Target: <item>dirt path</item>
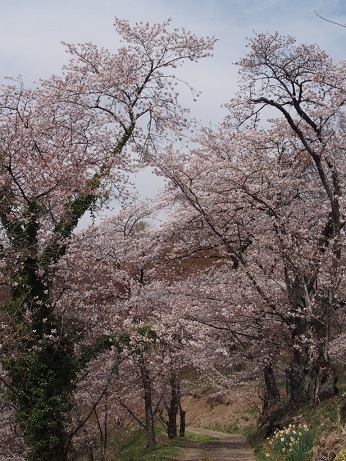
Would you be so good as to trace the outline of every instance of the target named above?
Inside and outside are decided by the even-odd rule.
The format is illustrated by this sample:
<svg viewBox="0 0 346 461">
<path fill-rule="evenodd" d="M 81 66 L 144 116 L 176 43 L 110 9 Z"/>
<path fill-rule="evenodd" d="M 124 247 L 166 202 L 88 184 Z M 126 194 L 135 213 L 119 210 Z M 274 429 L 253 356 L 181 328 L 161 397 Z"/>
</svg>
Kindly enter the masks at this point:
<svg viewBox="0 0 346 461">
<path fill-rule="evenodd" d="M 210 440 L 200 441 L 186 440 L 185 446 L 179 459 L 179 461 L 255 461 L 255 456 L 247 441 L 243 436 L 236 434 L 236 435 L 196 428 L 188 427 L 185 431 L 205 435 L 218 438 L 215 440 Z"/>
</svg>

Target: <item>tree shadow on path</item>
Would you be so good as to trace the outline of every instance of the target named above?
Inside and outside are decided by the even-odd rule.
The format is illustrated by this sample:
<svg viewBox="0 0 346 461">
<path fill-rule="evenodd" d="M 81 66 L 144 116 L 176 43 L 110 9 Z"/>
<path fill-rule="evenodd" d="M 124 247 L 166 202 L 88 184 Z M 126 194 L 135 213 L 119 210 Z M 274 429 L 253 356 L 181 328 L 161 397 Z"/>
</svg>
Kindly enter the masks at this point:
<svg viewBox="0 0 346 461">
<path fill-rule="evenodd" d="M 255 456 L 253 451 L 244 437 L 238 434 L 229 434 L 197 428 L 188 427 L 185 431 L 217 438 L 213 440 L 202 440 L 198 441 L 189 439 L 185 440 L 180 457 L 174 461 L 255 461 Z"/>
</svg>

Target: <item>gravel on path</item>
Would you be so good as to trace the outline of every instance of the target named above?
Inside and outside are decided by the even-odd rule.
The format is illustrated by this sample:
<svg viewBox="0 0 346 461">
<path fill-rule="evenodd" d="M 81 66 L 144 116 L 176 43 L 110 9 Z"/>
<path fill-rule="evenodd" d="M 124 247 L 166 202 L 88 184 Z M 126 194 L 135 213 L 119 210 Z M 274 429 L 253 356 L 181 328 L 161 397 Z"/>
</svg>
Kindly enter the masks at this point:
<svg viewBox="0 0 346 461">
<path fill-rule="evenodd" d="M 214 440 L 202 440 L 198 441 L 186 439 L 186 443 L 179 458 L 179 461 L 256 461 L 254 453 L 244 436 L 237 434 L 231 434 L 199 428 L 187 427 L 186 432 L 204 435 L 217 438 Z"/>
</svg>

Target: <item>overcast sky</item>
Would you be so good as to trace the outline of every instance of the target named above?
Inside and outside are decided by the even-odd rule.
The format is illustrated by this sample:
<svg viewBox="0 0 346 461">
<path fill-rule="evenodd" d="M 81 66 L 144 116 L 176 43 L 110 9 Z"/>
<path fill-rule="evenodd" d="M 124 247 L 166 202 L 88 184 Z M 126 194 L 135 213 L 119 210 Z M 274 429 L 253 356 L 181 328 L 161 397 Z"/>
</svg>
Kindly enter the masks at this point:
<svg viewBox="0 0 346 461">
<path fill-rule="evenodd" d="M 187 79 L 197 89 L 203 91 L 203 96 L 198 103 L 193 106 L 194 114 L 207 124 L 211 118 L 218 121 L 222 116 L 219 106 L 234 94 L 237 80 L 237 70 L 234 64 L 245 52 L 246 37 L 251 37 L 254 32 L 277 32 L 295 36 L 299 42 L 316 42 L 336 59 L 344 59 L 346 36 L 346 29 L 324 22 L 315 14 L 314 9 L 325 18 L 346 24 L 346 0 L 126 0 L 0 0 L 1 11 L 0 20 L 0 77 L 21 75 L 26 84 L 58 72 L 67 59 L 64 46 L 60 42 L 79 43 L 90 41 L 111 50 L 116 50 L 118 43 L 113 27 L 114 17 L 128 19 L 132 22 L 147 20 L 151 22 L 162 21 L 171 17 L 175 27 L 183 26 L 197 34 L 210 36 L 215 35 L 219 39 L 213 58 L 187 69 Z"/>
<path fill-rule="evenodd" d="M 113 29 L 114 17 L 128 19 L 132 22 L 142 21 L 159 22 L 171 17 L 174 28 L 182 26 L 197 34 L 208 36 L 215 35 L 218 39 L 213 58 L 187 68 L 185 77 L 193 87 L 204 92 L 196 104 L 186 100 L 185 105 L 191 105 L 193 114 L 205 124 L 219 122 L 225 113 L 219 107 L 235 94 L 238 70 L 234 64 L 245 52 L 246 37 L 252 37 L 253 32 L 272 32 L 277 31 L 281 34 L 295 36 L 298 42 L 317 43 L 337 60 L 343 59 L 345 55 L 346 29 L 321 20 L 313 11 L 330 20 L 346 24 L 346 0 L 340 0 L 73 0 L 0 0 L 1 11 L 0 20 L 0 81 L 4 76 L 21 77 L 28 86 L 34 81 L 58 72 L 67 59 L 62 41 L 70 43 L 81 43 L 89 41 L 115 51 L 119 43 Z"/>
</svg>

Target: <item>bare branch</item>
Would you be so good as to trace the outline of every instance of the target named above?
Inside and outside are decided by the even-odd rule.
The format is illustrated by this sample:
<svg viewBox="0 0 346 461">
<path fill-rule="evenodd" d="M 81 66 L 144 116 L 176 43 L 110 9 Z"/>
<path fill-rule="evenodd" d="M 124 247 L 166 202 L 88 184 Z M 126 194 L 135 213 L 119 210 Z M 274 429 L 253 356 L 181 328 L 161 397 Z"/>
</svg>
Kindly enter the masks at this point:
<svg viewBox="0 0 346 461">
<path fill-rule="evenodd" d="M 323 17 L 316 12 L 316 10 L 314 10 L 315 14 L 320 18 L 325 21 L 339 26 L 342 27 L 346 28 L 346 24 L 341 24 L 337 22 L 327 19 Z"/>
</svg>

